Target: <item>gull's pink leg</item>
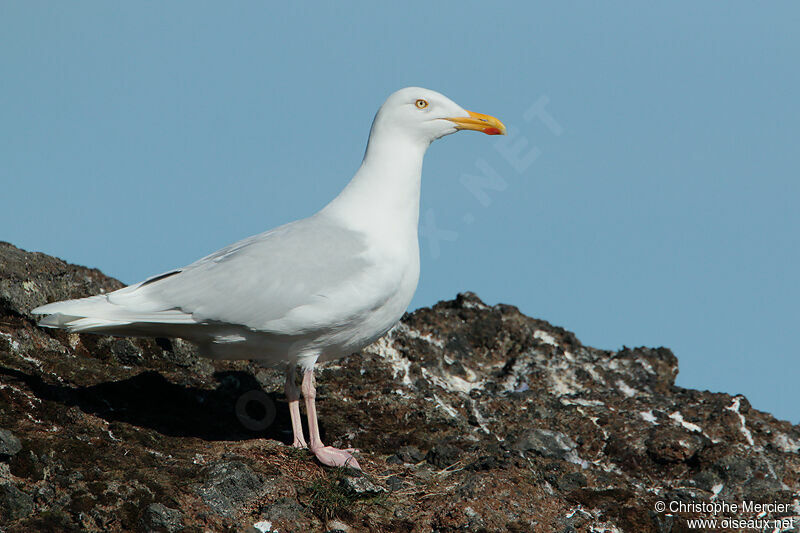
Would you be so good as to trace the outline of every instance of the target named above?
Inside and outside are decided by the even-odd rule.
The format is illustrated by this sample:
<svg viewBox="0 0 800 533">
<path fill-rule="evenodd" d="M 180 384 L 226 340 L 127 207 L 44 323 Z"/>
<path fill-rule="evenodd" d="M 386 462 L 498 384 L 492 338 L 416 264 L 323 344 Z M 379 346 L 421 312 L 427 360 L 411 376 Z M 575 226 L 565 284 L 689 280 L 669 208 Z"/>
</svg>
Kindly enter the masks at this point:
<svg viewBox="0 0 800 533">
<path fill-rule="evenodd" d="M 305 401 L 308 420 L 310 438 L 309 441 L 309 448 L 315 455 L 320 462 L 329 466 L 349 466 L 360 470 L 358 463 L 354 457 L 346 451 L 324 445 L 321 440 L 319 432 L 315 401 L 316 394 L 313 368 L 305 371 L 301 387 Z"/>
<path fill-rule="evenodd" d="M 293 364 L 287 370 L 285 388 L 285 394 L 289 403 L 289 407 L 293 432 L 293 446 L 296 448 L 306 448 L 307 444 L 304 438 L 301 419 L 300 417 L 299 402 L 300 393 L 295 382 L 295 367 Z"/>
</svg>

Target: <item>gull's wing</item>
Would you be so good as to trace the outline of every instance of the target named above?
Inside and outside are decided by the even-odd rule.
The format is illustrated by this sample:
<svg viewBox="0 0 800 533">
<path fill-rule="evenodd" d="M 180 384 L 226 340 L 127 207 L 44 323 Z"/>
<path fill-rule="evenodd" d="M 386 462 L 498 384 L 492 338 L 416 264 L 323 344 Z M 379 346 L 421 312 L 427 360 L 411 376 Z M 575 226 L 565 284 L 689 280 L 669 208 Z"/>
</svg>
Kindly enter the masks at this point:
<svg viewBox="0 0 800 533">
<path fill-rule="evenodd" d="M 330 295 L 365 270 L 368 264 L 364 256 L 366 243 L 360 234 L 337 225 L 322 223 L 318 217 L 311 217 L 249 238 L 222 249 L 178 271 L 144 283 L 131 292 L 110 295 L 109 302 L 126 305 L 140 299 L 166 309 L 175 308 L 190 314 L 197 322 L 216 321 L 246 326 L 258 330 L 269 330 L 269 324 L 284 317 L 294 309 L 314 304 Z"/>
<path fill-rule="evenodd" d="M 367 245 L 363 235 L 316 215 L 237 242 L 183 268 L 157 276 L 109 294 L 80 300 L 53 303 L 33 311 L 40 314 L 60 313 L 63 317 L 83 318 L 85 322 L 72 324 L 45 318 L 43 324 L 79 330 L 100 330 L 103 323 L 112 321 L 116 330 L 125 323 L 174 324 L 185 325 L 209 323 L 222 323 L 245 326 L 254 330 L 284 334 L 297 334 L 315 327 L 314 321 L 323 321 L 324 316 L 313 311 L 340 303 L 346 307 L 342 291 L 354 290 L 357 294 L 359 281 L 372 264 L 366 257 Z"/>
</svg>

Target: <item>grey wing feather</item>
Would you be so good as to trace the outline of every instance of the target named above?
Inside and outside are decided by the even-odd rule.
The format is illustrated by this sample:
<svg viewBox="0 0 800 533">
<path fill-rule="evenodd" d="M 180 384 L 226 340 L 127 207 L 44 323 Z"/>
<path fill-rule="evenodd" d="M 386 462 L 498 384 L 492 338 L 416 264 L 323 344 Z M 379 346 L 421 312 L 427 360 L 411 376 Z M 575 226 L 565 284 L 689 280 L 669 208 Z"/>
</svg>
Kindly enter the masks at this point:
<svg viewBox="0 0 800 533">
<path fill-rule="evenodd" d="M 162 311 L 174 308 L 191 315 L 195 322 L 216 321 L 242 325 L 262 331 L 270 321 L 279 319 L 295 308 L 310 304 L 362 272 L 369 265 L 363 254 L 366 249 L 366 242 L 361 234 L 320 219 L 316 216 L 285 225 L 270 231 L 242 240 L 199 260 L 175 273 L 170 272 L 108 295 L 109 302 L 144 311 Z"/>
</svg>

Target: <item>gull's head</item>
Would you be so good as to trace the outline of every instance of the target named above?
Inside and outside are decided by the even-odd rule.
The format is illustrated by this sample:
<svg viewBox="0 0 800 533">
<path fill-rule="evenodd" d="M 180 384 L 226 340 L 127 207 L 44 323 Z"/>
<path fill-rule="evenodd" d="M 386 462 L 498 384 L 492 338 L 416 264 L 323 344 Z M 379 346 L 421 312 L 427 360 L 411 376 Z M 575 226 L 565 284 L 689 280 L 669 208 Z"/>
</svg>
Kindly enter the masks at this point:
<svg viewBox="0 0 800 533">
<path fill-rule="evenodd" d="M 372 134 L 379 132 L 396 136 L 401 136 L 416 141 L 427 143 L 460 130 L 470 130 L 479 131 L 489 135 L 504 135 L 507 129 L 499 120 L 491 116 L 468 111 L 438 92 L 418 87 L 408 87 L 393 93 L 380 108 L 373 123 Z"/>
</svg>

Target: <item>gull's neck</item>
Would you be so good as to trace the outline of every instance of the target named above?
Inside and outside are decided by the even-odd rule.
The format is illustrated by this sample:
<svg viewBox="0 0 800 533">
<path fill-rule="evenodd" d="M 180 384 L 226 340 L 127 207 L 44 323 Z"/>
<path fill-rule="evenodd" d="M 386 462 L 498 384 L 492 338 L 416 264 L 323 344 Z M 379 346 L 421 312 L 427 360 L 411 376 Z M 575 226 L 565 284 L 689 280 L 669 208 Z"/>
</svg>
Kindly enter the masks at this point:
<svg viewBox="0 0 800 533">
<path fill-rule="evenodd" d="M 424 155 L 430 143 L 424 140 L 414 139 L 392 131 L 373 126 L 364 158 L 358 171 L 342 192 L 320 212 L 337 219 L 345 225 L 372 235 L 395 236 L 399 238 L 412 237 L 416 242 L 418 225 L 422 164 Z"/>
</svg>

